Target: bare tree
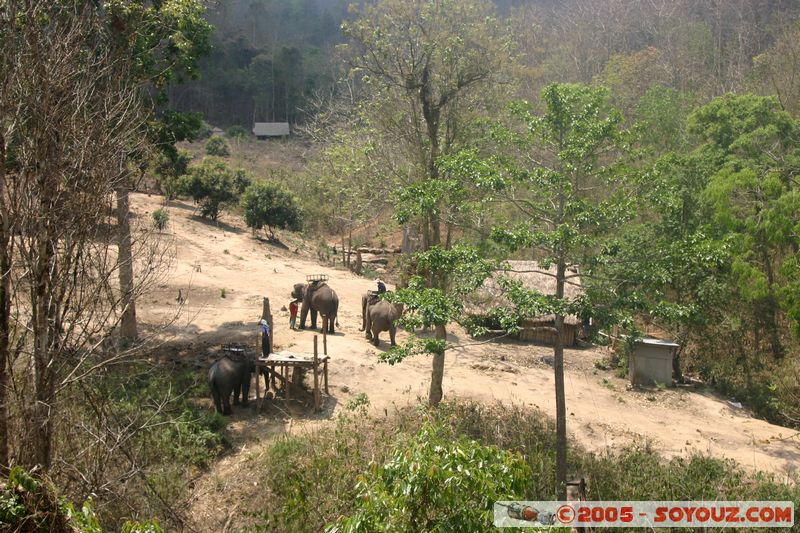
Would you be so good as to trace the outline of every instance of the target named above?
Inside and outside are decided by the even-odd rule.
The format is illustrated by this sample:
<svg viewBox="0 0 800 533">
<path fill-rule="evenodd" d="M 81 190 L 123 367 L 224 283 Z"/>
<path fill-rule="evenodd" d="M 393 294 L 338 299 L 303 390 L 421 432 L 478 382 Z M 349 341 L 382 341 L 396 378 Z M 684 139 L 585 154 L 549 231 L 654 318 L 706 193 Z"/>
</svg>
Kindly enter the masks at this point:
<svg viewBox="0 0 800 533">
<path fill-rule="evenodd" d="M 132 82 L 130 60 L 111 55 L 107 32 L 93 2 L 23 1 L 12 0 L 0 5 L 0 47 L 2 51 L 0 98 L 0 175 L 2 179 L 2 232 L 0 236 L 0 262 L 3 269 L 0 290 L 0 362 L 10 373 L 10 387 L 16 397 L 12 423 L 18 436 L 16 461 L 48 468 L 54 456 L 54 436 L 58 420 L 59 392 L 98 369 L 128 356 L 127 352 L 102 353 L 103 340 L 119 323 L 127 297 L 144 287 L 157 273 L 164 249 L 146 239 L 132 244 L 143 266 L 137 287 L 120 287 L 117 278 L 121 266 L 112 219 L 114 192 L 129 181 L 131 155 L 142 151 L 144 121 L 138 88 Z M 10 415 L 5 387 L 0 395 L 5 415 Z M 0 445 L 8 441 L 8 435 L 1 436 Z M 0 424 L 7 428 L 8 416 Z"/>
</svg>

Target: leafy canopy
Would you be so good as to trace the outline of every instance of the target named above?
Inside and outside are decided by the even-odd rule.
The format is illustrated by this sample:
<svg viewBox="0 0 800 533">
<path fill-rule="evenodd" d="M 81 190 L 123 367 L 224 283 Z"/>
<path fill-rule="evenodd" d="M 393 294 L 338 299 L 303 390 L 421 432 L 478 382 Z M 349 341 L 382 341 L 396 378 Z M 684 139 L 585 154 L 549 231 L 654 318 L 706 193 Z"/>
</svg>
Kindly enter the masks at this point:
<svg viewBox="0 0 800 533">
<path fill-rule="evenodd" d="M 236 201 L 235 184 L 235 178 L 236 172 L 229 167 L 223 160 L 213 157 L 206 157 L 199 164 L 189 168 L 189 173 L 181 178 L 181 192 L 188 195 L 200 205 L 202 216 L 217 220 L 222 205 Z"/>
<path fill-rule="evenodd" d="M 265 181 L 259 181 L 248 186 L 243 195 L 241 200 L 245 221 L 248 227 L 258 230 L 266 226 L 270 232 L 270 237 L 274 239 L 273 228 L 299 230 L 301 226 L 301 214 L 295 198 L 291 193 L 276 183 Z"/>
<path fill-rule="evenodd" d="M 373 469 L 358 480 L 357 485 L 360 494 L 355 502 L 355 511 L 353 515 L 328 528 L 329 533 L 347 533 L 383 531 L 400 532 L 429 531 L 434 532 L 465 531 L 492 531 L 494 501 L 522 498 L 531 475 L 530 467 L 519 454 L 499 449 L 494 446 L 485 446 L 463 437 L 455 439 L 431 425 L 427 425 L 407 441 L 398 442 L 393 454 L 386 463 Z"/>
<path fill-rule="evenodd" d="M 206 153 L 210 156 L 224 157 L 228 157 L 230 155 L 230 151 L 227 141 L 222 137 L 212 137 L 206 142 L 205 149 Z"/>
</svg>

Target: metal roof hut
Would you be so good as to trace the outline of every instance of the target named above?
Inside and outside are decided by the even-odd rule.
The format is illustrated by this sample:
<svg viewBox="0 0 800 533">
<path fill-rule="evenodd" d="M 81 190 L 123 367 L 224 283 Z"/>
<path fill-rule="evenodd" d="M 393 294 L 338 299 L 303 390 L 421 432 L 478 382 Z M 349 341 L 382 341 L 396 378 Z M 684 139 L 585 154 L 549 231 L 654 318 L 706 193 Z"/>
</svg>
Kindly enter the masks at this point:
<svg viewBox="0 0 800 533">
<path fill-rule="evenodd" d="M 255 122 L 252 132 L 260 140 L 264 140 L 268 138 L 283 137 L 290 135 L 290 127 L 288 122 Z"/>
<path fill-rule="evenodd" d="M 475 318 L 488 317 L 492 309 L 511 306 L 510 301 L 504 296 L 498 280 L 501 277 L 507 277 L 521 282 L 524 288 L 537 291 L 546 295 L 556 295 L 556 269 L 554 265 L 549 269 L 541 268 L 536 261 L 511 260 L 507 262 L 511 270 L 498 272 L 484 282 L 482 286 L 467 299 L 466 306 L 466 313 Z M 518 336 L 520 340 L 552 345 L 555 341 L 555 332 L 542 327 L 555 327 L 555 314 L 525 318 L 521 323 Z M 565 346 L 574 346 L 581 330 L 582 322 L 576 315 L 568 315 L 564 320 L 563 342 Z M 572 300 L 584 294 L 580 278 L 574 269 L 567 273 L 572 276 L 565 285 L 564 296 L 567 300 Z"/>
</svg>

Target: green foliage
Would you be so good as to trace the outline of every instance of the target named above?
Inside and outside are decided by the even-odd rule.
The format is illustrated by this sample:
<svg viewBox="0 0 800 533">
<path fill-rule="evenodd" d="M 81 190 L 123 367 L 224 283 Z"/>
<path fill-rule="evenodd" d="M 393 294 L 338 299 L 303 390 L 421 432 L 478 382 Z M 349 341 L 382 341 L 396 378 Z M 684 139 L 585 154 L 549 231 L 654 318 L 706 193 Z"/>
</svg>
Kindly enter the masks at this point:
<svg viewBox="0 0 800 533">
<path fill-rule="evenodd" d="M 187 173 L 192 157 L 188 151 L 179 149 L 174 151 L 166 150 L 161 150 L 156 157 L 156 163 L 155 170 L 159 184 L 167 198 L 172 199 L 180 193 L 180 178 Z"/>
<path fill-rule="evenodd" d="M 188 195 L 201 206 L 201 215 L 216 220 L 223 205 L 236 201 L 235 184 L 236 172 L 231 169 L 223 160 L 212 157 L 206 157 L 197 165 L 190 167 L 189 173 L 181 178 L 180 187 L 181 192 Z"/>
<path fill-rule="evenodd" d="M 670 87 L 662 85 L 654 85 L 649 88 L 641 96 L 636 106 L 634 115 L 636 120 L 633 129 L 636 133 L 639 141 L 648 149 L 660 153 L 683 148 L 688 144 L 688 138 L 685 133 L 686 121 L 690 106 L 690 97 Z"/>
<path fill-rule="evenodd" d="M 241 139 L 247 137 L 247 130 L 241 126 L 235 125 L 227 129 L 225 133 L 226 137 L 233 139 Z"/>
<path fill-rule="evenodd" d="M 91 396 L 79 402 L 79 396 L 65 398 L 65 402 L 72 402 L 73 408 L 64 413 L 64 433 L 60 437 L 60 450 L 81 471 L 92 472 L 98 483 L 114 484 L 114 498 L 99 493 L 92 506 L 105 529 L 119 531 L 127 519 L 157 518 L 167 530 L 179 529 L 179 525 L 165 503 L 174 508 L 185 506 L 195 480 L 230 444 L 224 432 L 225 419 L 201 404 L 196 398 L 208 398 L 208 386 L 202 372 L 184 370 L 166 364 L 157 366 L 137 365 L 115 365 L 86 381 Z M 69 489 L 71 495 L 93 489 L 65 476 L 53 480 Z M 106 445 L 111 438 L 120 440 L 118 446 L 110 448 Z M 96 463 L 98 455 L 106 458 L 101 466 Z M 129 475 L 132 468 L 136 469 L 137 475 Z M 136 509 L 136 515 L 131 515 L 131 508 Z"/>
<path fill-rule="evenodd" d="M 797 142 L 800 131 L 795 121 L 781 108 L 776 99 L 746 95 L 717 98 L 690 115 L 690 130 L 704 142 L 695 152 L 695 156 L 708 162 L 713 169 L 704 194 L 713 208 L 714 221 L 723 238 L 731 245 L 732 256 L 731 273 L 741 299 L 766 315 L 765 327 L 775 357 L 781 357 L 783 350 L 776 332 L 778 327 L 776 314 L 781 308 L 791 316 L 799 315 L 791 297 L 798 289 L 797 278 L 780 274 L 793 271 L 800 243 L 797 230 L 800 226 L 800 188 L 792 177 L 800 171 L 800 149 Z M 794 326 L 800 334 L 800 322 L 795 322 Z"/>
<path fill-rule="evenodd" d="M 273 182 L 259 181 L 247 187 L 241 199 L 241 204 L 247 226 L 257 230 L 267 227 L 271 238 L 274 238 L 273 229 L 277 228 L 284 229 L 299 230 L 301 226 L 301 216 L 299 208 L 293 195 L 281 186 Z"/>
<path fill-rule="evenodd" d="M 46 480 L 32 475 L 17 465 L 9 471 L 7 479 L 0 481 L 0 522 L 4 530 L 24 532 L 53 531 L 69 531 L 79 533 L 102 533 L 103 529 L 91 499 L 87 500 L 77 509 L 74 503 L 58 495 L 58 489 Z M 122 533 L 164 533 L 156 521 L 134 522 L 126 521 L 122 526 Z"/>
<path fill-rule="evenodd" d="M 230 155 L 230 150 L 227 142 L 223 137 L 217 136 L 218 137 L 213 137 L 208 140 L 205 145 L 205 151 L 208 156 L 227 157 Z"/>
<path fill-rule="evenodd" d="M 169 213 L 165 208 L 160 208 L 152 212 L 152 216 L 156 229 L 163 232 L 166 228 L 169 220 Z"/>
<path fill-rule="evenodd" d="M 435 426 L 427 425 L 410 438 L 398 443 L 392 456 L 383 464 L 359 479 L 357 486 L 360 492 L 353 515 L 327 530 L 331 532 L 353 532 L 394 531 L 399 532 L 432 531 L 491 531 L 492 505 L 497 500 L 522 499 L 531 473 L 528 466 L 519 455 L 481 444 L 463 437 L 453 441 L 447 433 Z"/>
<path fill-rule="evenodd" d="M 136 521 L 134 522 L 128 522 L 124 524 L 121 530 L 121 533 L 163 533 L 164 530 L 161 528 L 157 521 L 146 521 L 142 522 Z"/>
<path fill-rule="evenodd" d="M 72 503 L 59 497 L 57 490 L 49 481 L 38 476 L 31 474 L 19 466 L 13 466 L 8 473 L 8 477 L 0 482 L 0 524 L 12 531 L 77 531 L 83 533 L 102 533 L 98 520 L 93 510 L 91 501 L 85 502 L 80 510 L 76 510 Z"/>
<path fill-rule="evenodd" d="M 252 183 L 252 179 L 250 175 L 243 169 L 238 169 L 234 171 L 234 176 L 233 181 L 235 190 L 238 195 L 242 195 L 246 190 Z"/>
<path fill-rule="evenodd" d="M 407 408 L 387 416 L 371 417 L 357 409 L 339 418 L 333 427 L 300 436 L 286 436 L 273 443 L 265 456 L 255 456 L 250 460 L 259 484 L 240 500 L 256 521 L 255 531 L 321 531 L 327 523 L 331 531 L 403 531 L 403 526 L 424 516 L 434 520 L 415 530 L 428 531 L 442 524 L 455 513 L 466 512 L 470 520 L 481 518 L 485 495 L 511 483 L 524 500 L 549 500 L 555 498 L 555 427 L 553 421 L 538 409 L 444 401 L 435 410 L 420 406 Z M 766 474 L 750 474 L 730 460 L 718 460 L 702 455 L 666 460 L 648 447 L 626 447 L 614 453 L 590 454 L 575 446 L 571 451 L 571 471 L 588 477 L 589 499 L 606 500 L 644 499 L 685 500 L 772 499 L 800 502 L 800 491 L 796 485 L 780 483 Z M 477 472 L 469 458 L 474 449 L 475 457 L 493 457 L 485 472 Z M 449 531 L 490 531 L 491 520 L 465 528 L 451 527 Z M 497 469 L 507 467 L 525 476 L 497 479 Z M 461 473 L 456 468 L 451 485 L 443 482 L 444 473 L 461 463 Z M 469 501 L 471 505 L 439 507 L 449 501 Z M 485 483 L 489 490 L 461 491 Z M 467 455 L 452 457 L 452 452 L 461 449 Z M 372 523 L 355 523 L 360 516 Z M 258 498 L 266 491 L 272 496 L 268 499 Z"/>
<path fill-rule="evenodd" d="M 422 327 L 442 327 L 462 317 L 464 295 L 474 291 L 492 272 L 493 264 L 482 257 L 475 248 L 463 245 L 458 245 L 449 250 L 436 246 L 424 251 L 415 253 L 412 260 L 418 274 L 411 277 L 407 287 L 385 294 L 384 298 L 394 303 L 404 304 L 404 315 L 396 322 L 403 327 L 411 330 Z M 393 347 L 379 356 L 382 361 L 394 364 L 412 355 L 421 353 L 442 354 L 446 350 L 447 344 L 445 339 L 417 339 L 412 337 L 404 344 Z M 437 280 L 440 288 L 430 287 L 429 279 Z"/>
</svg>

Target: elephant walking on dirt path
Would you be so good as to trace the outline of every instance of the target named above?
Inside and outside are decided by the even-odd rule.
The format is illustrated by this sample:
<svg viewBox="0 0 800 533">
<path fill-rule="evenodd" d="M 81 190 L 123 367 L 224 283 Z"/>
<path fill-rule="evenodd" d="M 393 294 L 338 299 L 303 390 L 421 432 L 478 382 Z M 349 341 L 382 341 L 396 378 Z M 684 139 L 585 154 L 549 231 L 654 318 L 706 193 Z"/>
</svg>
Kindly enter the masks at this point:
<svg viewBox="0 0 800 533">
<path fill-rule="evenodd" d="M 339 301 L 335 291 L 324 282 L 316 281 L 311 282 L 295 284 L 291 296 L 302 301 L 299 329 L 305 329 L 305 324 L 307 316 L 310 310 L 311 316 L 311 328 L 316 330 L 317 320 L 317 314 L 321 315 L 322 321 L 322 328 L 331 334 L 335 332 L 335 326 L 337 319 Z"/>
<path fill-rule="evenodd" d="M 396 330 L 395 321 L 401 317 L 403 312 L 403 308 L 402 304 L 394 304 L 388 301 L 381 299 L 379 295 L 375 293 L 369 292 L 362 296 L 362 326 L 360 331 L 365 331 L 365 337 L 375 346 L 379 346 L 379 334 L 388 330 L 390 338 L 390 345 L 396 346 L 395 335 L 396 337 Z"/>
</svg>

